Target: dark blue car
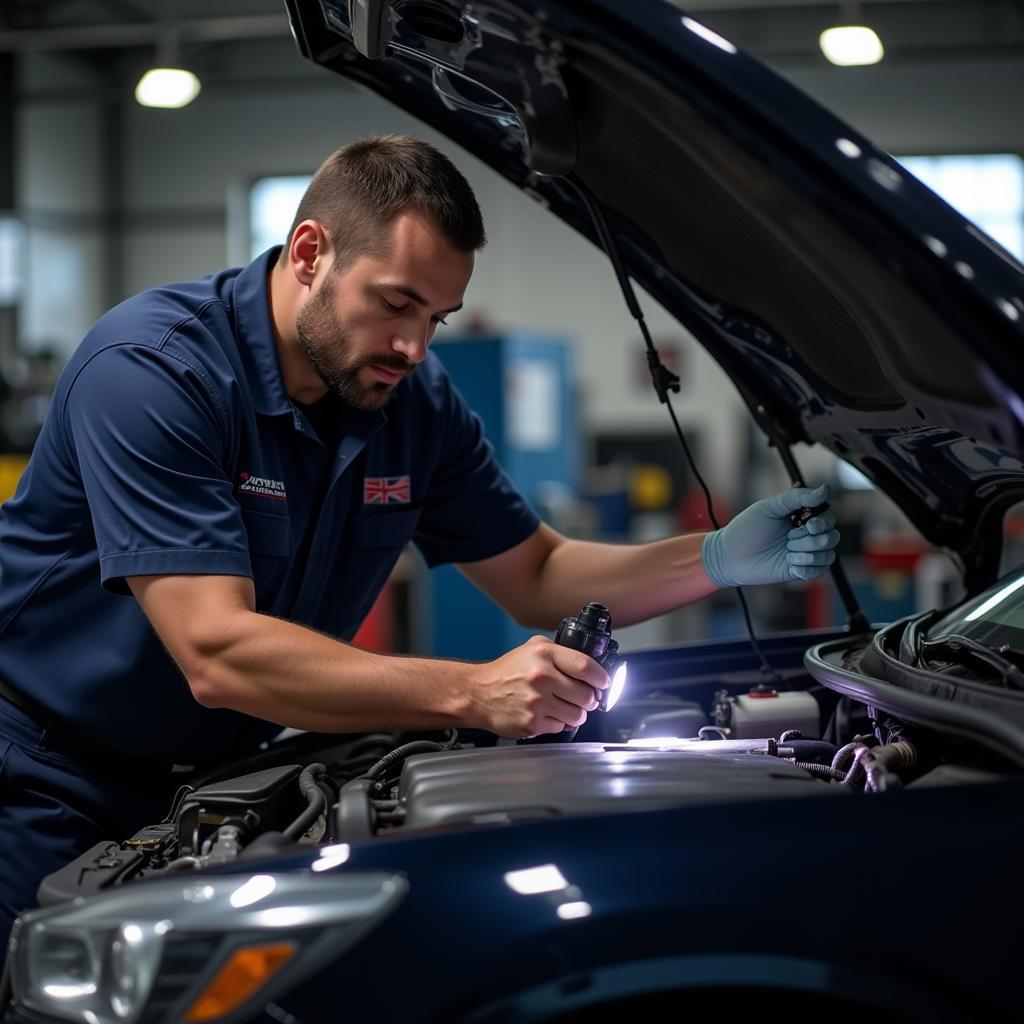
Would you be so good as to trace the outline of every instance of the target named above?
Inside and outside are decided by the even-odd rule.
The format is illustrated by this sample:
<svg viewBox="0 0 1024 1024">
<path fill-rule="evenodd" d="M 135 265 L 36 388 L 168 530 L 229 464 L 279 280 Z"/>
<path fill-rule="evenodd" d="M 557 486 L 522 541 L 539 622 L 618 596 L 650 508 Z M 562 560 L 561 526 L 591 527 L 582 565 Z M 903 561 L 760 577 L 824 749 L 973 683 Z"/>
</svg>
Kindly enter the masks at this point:
<svg viewBox="0 0 1024 1024">
<path fill-rule="evenodd" d="M 966 601 L 872 630 L 840 569 L 835 578 L 850 617 L 847 630 L 766 637 L 760 654 L 745 640 L 634 653 L 624 698 L 568 743 L 487 746 L 484 737 L 299 736 L 182 793 L 164 822 L 100 845 L 42 884 L 40 906 L 16 924 L 4 992 L 7 1020 L 91 1024 L 273 1020 L 281 1024 L 357 1021 L 499 1022 L 711 1019 L 972 1021 L 1020 1019 L 1016 926 L 1024 911 L 1019 865 L 1024 847 L 1024 574 L 998 577 L 1006 510 L 1024 497 L 1024 268 L 865 139 L 722 38 L 662 0 L 286 0 L 301 55 L 379 92 L 474 154 L 609 254 L 608 282 L 636 315 L 635 281 L 678 319 L 729 375 L 793 480 L 802 479 L 793 446 L 817 442 L 862 472 L 961 567 Z M 655 389 L 670 399 L 674 380 L 653 362 Z"/>
</svg>

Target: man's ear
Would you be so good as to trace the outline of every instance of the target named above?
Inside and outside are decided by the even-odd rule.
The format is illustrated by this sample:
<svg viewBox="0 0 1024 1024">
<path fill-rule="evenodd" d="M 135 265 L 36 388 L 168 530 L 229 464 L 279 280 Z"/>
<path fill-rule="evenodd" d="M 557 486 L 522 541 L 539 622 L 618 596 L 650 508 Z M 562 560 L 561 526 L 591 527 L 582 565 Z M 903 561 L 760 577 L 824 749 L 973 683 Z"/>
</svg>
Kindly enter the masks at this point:
<svg viewBox="0 0 1024 1024">
<path fill-rule="evenodd" d="M 311 287 L 318 273 L 332 258 L 330 243 L 326 231 L 320 223 L 312 219 L 307 219 L 299 224 L 293 233 L 289 246 L 289 265 L 294 276 L 304 287 Z"/>
</svg>

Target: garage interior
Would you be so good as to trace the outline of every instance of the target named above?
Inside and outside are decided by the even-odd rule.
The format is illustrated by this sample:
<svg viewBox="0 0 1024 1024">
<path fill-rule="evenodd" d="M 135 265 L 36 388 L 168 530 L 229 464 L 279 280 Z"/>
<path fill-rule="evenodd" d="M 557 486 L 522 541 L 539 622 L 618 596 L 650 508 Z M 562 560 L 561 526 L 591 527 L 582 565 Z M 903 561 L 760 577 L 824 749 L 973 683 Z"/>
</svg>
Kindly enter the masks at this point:
<svg viewBox="0 0 1024 1024">
<path fill-rule="evenodd" d="M 1022 915 L 1024 748 L 1024 0 L 0 0 L 0 1024 L 388 1024 L 569 1024 L 746 1016 L 941 1024 L 1020 1019 L 1018 950 L 997 927 Z M 331 203 L 296 208 L 317 168 Z"/>
<path fill-rule="evenodd" d="M 598 539 L 643 541 L 698 527 L 703 500 L 676 447 L 669 420 L 649 386 L 640 338 L 620 299 L 605 258 L 481 164 L 378 97 L 298 58 L 279 0 L 7 0 L 0 16 L 0 500 L 11 496 L 46 411 L 57 373 L 70 353 L 102 312 L 139 290 L 241 264 L 283 239 L 298 190 L 327 153 L 354 138 L 388 131 L 420 134 L 450 154 L 469 177 L 484 210 L 490 242 L 479 258 L 465 308 L 438 337 L 453 367 L 483 338 L 496 371 L 522 347 L 542 341 L 558 352 L 547 377 L 526 380 L 480 411 L 493 437 L 505 437 L 504 462 L 542 514 L 566 533 Z M 866 0 L 857 6 L 816 0 L 695 0 L 681 6 L 703 24 L 758 57 L 901 160 L 1017 255 L 1024 258 L 1024 5 L 1017 0 Z M 956 597 L 959 571 L 944 553 L 928 548 L 888 499 L 819 448 L 798 452 L 807 478 L 830 482 L 843 535 L 843 558 L 861 604 L 872 621 L 887 621 Z M 782 465 L 760 436 L 735 389 L 698 344 L 648 297 L 640 296 L 663 358 L 682 379 L 677 411 L 723 518 L 788 483 Z M 495 610 L 485 617 L 470 649 L 434 609 L 446 599 L 444 574 L 433 578 L 410 549 L 359 635 L 366 647 L 397 652 L 492 657 L 526 635 Z M 634 648 L 742 634 L 742 618 L 730 595 L 724 594 L 620 633 L 620 644 Z M 844 609 L 827 580 L 750 596 L 755 622 L 765 631 L 842 623 Z M 197 98 L 181 109 L 143 108 L 133 96 L 137 81 L 160 56 L 191 69 L 202 84 Z M 843 68 L 829 63 L 818 44 L 822 31 L 852 17 L 875 30 L 885 49 L 880 62 Z M 1007 517 L 1004 562 L 1015 566 L 1024 554 L 1024 518 Z"/>
</svg>

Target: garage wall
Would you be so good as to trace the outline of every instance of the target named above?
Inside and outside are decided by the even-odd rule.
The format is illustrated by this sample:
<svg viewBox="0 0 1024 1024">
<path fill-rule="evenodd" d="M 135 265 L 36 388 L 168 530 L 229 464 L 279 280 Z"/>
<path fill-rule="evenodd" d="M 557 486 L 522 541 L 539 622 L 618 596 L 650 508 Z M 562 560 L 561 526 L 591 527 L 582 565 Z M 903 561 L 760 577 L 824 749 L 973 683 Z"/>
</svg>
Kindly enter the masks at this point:
<svg viewBox="0 0 1024 1024">
<path fill-rule="evenodd" d="M 102 152 L 104 106 L 96 95 L 93 74 L 73 60 L 41 54 L 20 64 L 21 89 L 39 96 L 35 102 L 19 105 L 16 121 L 16 195 L 18 211 L 25 224 L 25 295 L 21 307 L 19 345 L 32 353 L 44 348 L 66 351 L 103 311 L 105 295 L 104 156 Z"/>
<path fill-rule="evenodd" d="M 245 191 L 252 180 L 267 174 L 308 173 L 340 143 L 378 131 L 410 131 L 426 136 L 451 154 L 473 183 L 487 219 L 490 243 L 480 257 L 463 318 L 478 310 L 498 326 L 560 331 L 580 342 L 580 382 L 586 421 L 592 429 L 667 430 L 667 416 L 647 388 L 633 382 L 639 341 L 606 261 L 591 245 L 565 229 L 490 171 L 370 94 L 317 69 L 298 65 L 290 44 L 264 41 L 231 48 L 237 68 L 268 67 L 268 80 L 230 79 L 208 88 L 193 105 L 181 111 L 147 111 L 124 97 L 115 104 L 69 60 L 50 55 L 23 57 L 24 100 L 19 117 L 20 204 L 29 226 L 29 288 L 21 320 L 22 345 L 30 349 L 50 344 L 69 352 L 99 314 L 116 300 L 157 283 L 199 275 L 240 259 Z M 1014 105 L 996 99 L 1024 95 L 1024 69 L 1016 61 L 918 66 L 893 64 L 847 72 L 814 68 L 792 71 L 789 77 L 891 151 L 1024 150 L 1024 126 Z M 645 304 L 654 334 L 680 340 L 684 350 L 684 389 L 678 409 L 683 423 L 698 428 L 704 443 L 701 459 L 714 486 L 728 495 L 736 494 L 742 476 L 743 422 L 739 400 L 715 366 L 648 299 Z"/>
<path fill-rule="evenodd" d="M 124 243 L 127 293 L 192 272 L 201 273 L 246 258 L 237 241 L 246 232 L 224 228 L 225 204 L 235 197 L 243 204 L 248 183 L 264 174 L 309 173 L 337 144 L 382 130 L 422 134 L 450 154 L 469 177 L 485 213 L 490 242 L 479 257 L 465 312 L 455 319 L 465 322 L 475 310 L 500 327 L 531 327 L 585 341 L 580 360 L 581 389 L 588 421 L 602 427 L 664 425 L 666 415 L 645 389 L 621 386 L 634 377 L 629 344 L 639 345 L 639 338 L 620 300 L 608 262 L 585 240 L 552 224 L 550 216 L 482 164 L 367 91 L 328 79 L 282 96 L 213 95 L 177 113 L 128 109 L 125 126 L 132 144 L 126 150 Z M 710 365 L 696 366 L 690 392 L 701 410 L 692 414 L 701 422 L 709 414 L 721 420 L 716 443 L 722 457 L 735 447 L 734 420 L 719 407 L 725 392 L 732 403 L 731 389 Z M 680 338 L 680 331 L 652 308 L 652 326 Z M 256 109 L 266 130 L 254 131 L 252 118 Z M 173 120 L 178 129 L 169 145 L 167 124 Z M 158 224 L 157 211 L 171 215 Z"/>
<path fill-rule="evenodd" d="M 874 67 L 839 70 L 820 67 L 790 71 L 786 77 L 887 149 L 903 153 L 926 153 L 1008 151 L 1024 153 L 1024 119 L 1020 100 L 1024 93 L 1024 60 L 1010 56 L 1000 58 L 993 56 L 983 60 L 950 59 L 942 63 L 882 63 Z"/>
</svg>

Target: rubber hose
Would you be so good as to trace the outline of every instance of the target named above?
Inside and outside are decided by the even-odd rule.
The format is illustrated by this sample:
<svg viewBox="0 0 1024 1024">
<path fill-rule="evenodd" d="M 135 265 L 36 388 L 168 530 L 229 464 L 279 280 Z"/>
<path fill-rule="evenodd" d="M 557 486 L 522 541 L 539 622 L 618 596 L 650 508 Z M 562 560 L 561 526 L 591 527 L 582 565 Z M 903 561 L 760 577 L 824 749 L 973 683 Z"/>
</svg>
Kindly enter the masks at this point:
<svg viewBox="0 0 1024 1024">
<path fill-rule="evenodd" d="M 239 856 L 239 860 L 248 858 L 263 857 L 278 853 L 289 846 L 293 841 L 280 831 L 269 831 L 258 836 L 242 850 Z"/>
<path fill-rule="evenodd" d="M 320 763 L 313 763 L 304 768 L 299 777 L 298 782 L 300 792 L 308 802 L 307 808 L 289 825 L 283 830 L 283 834 L 292 840 L 297 840 L 316 820 L 325 811 L 327 804 L 326 797 L 317 782 L 317 776 L 327 773 L 325 766 Z"/>
<path fill-rule="evenodd" d="M 703 741 L 726 740 L 726 734 L 722 727 L 716 726 L 703 726 L 698 731 L 698 738 Z"/>
<path fill-rule="evenodd" d="M 191 855 L 186 855 L 176 859 L 165 865 L 163 871 L 166 873 L 171 873 L 183 870 L 186 868 L 198 868 L 203 865 L 199 857 Z"/>
<path fill-rule="evenodd" d="M 902 781 L 893 769 L 912 766 L 917 760 L 917 749 L 904 739 L 874 749 L 862 759 L 867 778 L 866 789 L 873 792 L 883 792 L 894 784 L 902 787 Z"/>
<path fill-rule="evenodd" d="M 779 744 L 780 748 L 784 746 L 792 750 L 798 761 L 812 761 L 825 765 L 830 765 L 836 753 L 837 749 L 835 745 L 824 741 L 795 739 L 787 741 L 783 744 L 781 738 Z"/>
</svg>

